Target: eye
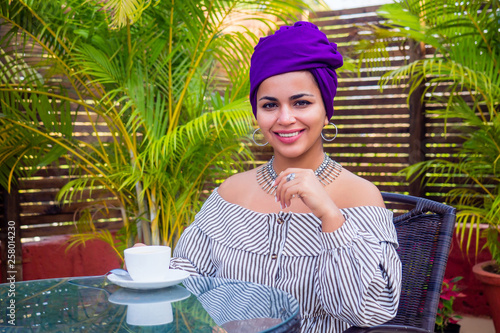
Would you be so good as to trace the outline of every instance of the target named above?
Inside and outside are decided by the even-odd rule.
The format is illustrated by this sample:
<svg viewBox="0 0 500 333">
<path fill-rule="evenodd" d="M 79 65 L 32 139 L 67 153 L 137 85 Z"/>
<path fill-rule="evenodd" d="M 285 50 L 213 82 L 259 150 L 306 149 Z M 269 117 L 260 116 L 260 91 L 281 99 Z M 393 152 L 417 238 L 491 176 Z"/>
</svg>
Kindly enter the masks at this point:
<svg viewBox="0 0 500 333">
<path fill-rule="evenodd" d="M 312 103 L 306 100 L 299 100 L 295 102 L 294 105 L 300 107 L 305 107 L 311 104 L 312 104 Z"/>
<path fill-rule="evenodd" d="M 263 109 L 268 110 L 273 109 L 277 107 L 277 104 L 273 102 L 268 102 L 270 103 L 266 103 L 263 105 L 262 106 Z"/>
</svg>

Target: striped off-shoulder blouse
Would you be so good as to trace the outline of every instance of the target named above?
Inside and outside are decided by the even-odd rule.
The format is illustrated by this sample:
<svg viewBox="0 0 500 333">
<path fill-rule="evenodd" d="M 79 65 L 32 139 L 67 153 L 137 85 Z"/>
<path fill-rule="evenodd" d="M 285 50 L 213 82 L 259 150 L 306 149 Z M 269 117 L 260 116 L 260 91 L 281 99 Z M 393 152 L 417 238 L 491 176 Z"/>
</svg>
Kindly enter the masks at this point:
<svg viewBox="0 0 500 333">
<path fill-rule="evenodd" d="M 267 214 L 256 212 L 224 200 L 215 189 L 196 216 L 195 220 L 183 233 L 174 251 L 170 267 L 189 271 L 194 274 L 248 281 L 275 287 L 291 294 L 299 301 L 302 321 L 301 326 L 302 332 L 341 332 L 351 326 L 371 326 L 384 323 L 396 315 L 400 295 L 401 275 L 401 265 L 397 252 L 397 236 L 392 220 L 392 212 L 381 207 L 368 206 L 340 209 L 347 219 L 342 227 L 331 233 L 322 233 L 321 222 L 314 214 L 283 212 Z"/>
</svg>

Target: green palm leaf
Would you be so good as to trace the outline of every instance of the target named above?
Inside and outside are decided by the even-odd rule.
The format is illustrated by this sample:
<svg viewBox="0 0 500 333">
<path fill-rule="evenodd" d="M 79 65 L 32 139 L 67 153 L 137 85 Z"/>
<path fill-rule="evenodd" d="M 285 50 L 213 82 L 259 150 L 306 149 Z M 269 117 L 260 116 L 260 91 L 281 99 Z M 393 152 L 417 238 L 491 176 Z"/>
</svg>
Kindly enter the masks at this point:
<svg viewBox="0 0 500 333">
<path fill-rule="evenodd" d="M 276 27 L 278 21 L 293 19 L 309 6 L 303 1 L 197 0 L 175 1 L 118 0 L 102 1 L 71 0 L 59 1 L 31 1 L 13 0 L 0 2 L 0 19 L 8 32 L 0 38 L 0 48 L 2 80 L 0 84 L 1 104 L 0 124 L 7 130 L 0 135 L 0 182 L 8 186 L 15 178 L 34 171 L 55 161 L 63 161 L 71 166 L 71 181 L 61 189 L 57 199 L 66 204 L 80 201 L 83 193 L 94 193 L 94 189 L 105 189 L 116 197 L 116 209 L 121 211 L 128 246 L 137 240 L 149 243 L 173 245 L 201 205 L 207 181 L 222 178 L 245 166 L 252 156 L 244 140 L 249 132 L 252 116 L 247 99 L 249 59 L 257 36 L 244 25 L 248 21 L 259 22 L 263 29 Z M 118 246 L 106 232 L 100 232 L 93 217 L 97 211 L 104 213 L 110 208 L 89 201 L 88 207 L 79 211 L 80 221 L 88 226 L 87 232 Z M 75 120 L 84 117 L 89 125 L 89 135 L 93 140 L 81 139 L 73 134 Z M 34 55 L 29 62 L 16 55 L 21 53 Z M 74 240 L 75 244 L 89 238 L 81 233 Z M 110 135 L 103 135 L 103 126 Z M 14 49 L 4 46 L 16 44 Z"/>
<path fill-rule="evenodd" d="M 383 6 L 379 12 L 387 21 L 387 28 L 375 29 L 375 39 L 363 47 L 374 50 L 377 43 L 386 43 L 396 40 L 413 39 L 431 46 L 432 55 L 412 62 L 386 74 L 380 82 L 382 86 L 390 81 L 397 84 L 409 78 L 410 82 L 410 94 L 423 85 L 425 102 L 443 105 L 441 109 L 431 111 L 433 116 L 446 119 L 459 119 L 454 124 L 463 135 L 464 143 L 456 152 L 457 160 L 434 159 L 410 166 L 403 171 L 408 177 L 421 176 L 425 184 L 439 186 L 433 183 L 432 176 L 438 175 L 450 179 L 461 179 L 464 185 L 447 192 L 447 199 L 459 209 L 457 216 L 457 232 L 469 251 L 472 233 L 467 234 L 468 227 L 477 230 L 476 237 L 484 236 L 488 248 L 494 259 L 500 264 L 500 244 L 497 239 L 500 228 L 500 119 L 499 115 L 500 93 L 500 11 L 499 1 L 479 1 L 459 2 L 448 0 L 429 0 L 423 1 L 411 0 Z M 479 232 L 483 225 L 487 226 L 484 232 Z"/>
</svg>

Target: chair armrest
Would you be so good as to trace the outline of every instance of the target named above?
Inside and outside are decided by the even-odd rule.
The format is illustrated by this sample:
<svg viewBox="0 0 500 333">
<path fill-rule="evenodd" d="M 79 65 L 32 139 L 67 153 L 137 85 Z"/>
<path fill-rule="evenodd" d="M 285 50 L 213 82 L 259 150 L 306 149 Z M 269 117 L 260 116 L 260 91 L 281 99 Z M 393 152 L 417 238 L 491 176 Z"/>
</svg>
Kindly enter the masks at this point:
<svg viewBox="0 0 500 333">
<path fill-rule="evenodd" d="M 396 325 L 377 325 L 379 326 L 367 327 L 351 327 L 343 333 L 376 333 L 405 332 L 426 333 L 430 333 L 430 331 L 420 328 L 408 326 Z"/>
</svg>

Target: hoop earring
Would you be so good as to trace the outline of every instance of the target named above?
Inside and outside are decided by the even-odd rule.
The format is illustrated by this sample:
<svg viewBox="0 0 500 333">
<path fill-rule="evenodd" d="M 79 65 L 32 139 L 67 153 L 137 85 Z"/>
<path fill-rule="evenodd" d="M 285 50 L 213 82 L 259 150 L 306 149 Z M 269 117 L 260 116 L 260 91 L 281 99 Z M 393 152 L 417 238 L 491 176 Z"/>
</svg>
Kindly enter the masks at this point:
<svg viewBox="0 0 500 333">
<path fill-rule="evenodd" d="M 261 129 L 259 128 L 258 128 L 254 130 L 252 137 L 254 143 L 258 146 L 265 146 L 269 143 L 267 142 L 263 144 L 260 144 L 256 142 L 255 137 L 255 133 L 259 130 Z"/>
<path fill-rule="evenodd" d="M 335 128 L 335 132 L 336 130 L 335 136 L 331 139 L 327 139 L 324 135 L 322 131 L 321 133 L 321 137 L 322 137 L 324 141 L 331 142 L 335 140 L 338 134 L 338 129 L 336 125 L 334 123 L 330 122 L 329 123 L 328 125 L 333 125 Z"/>
</svg>

